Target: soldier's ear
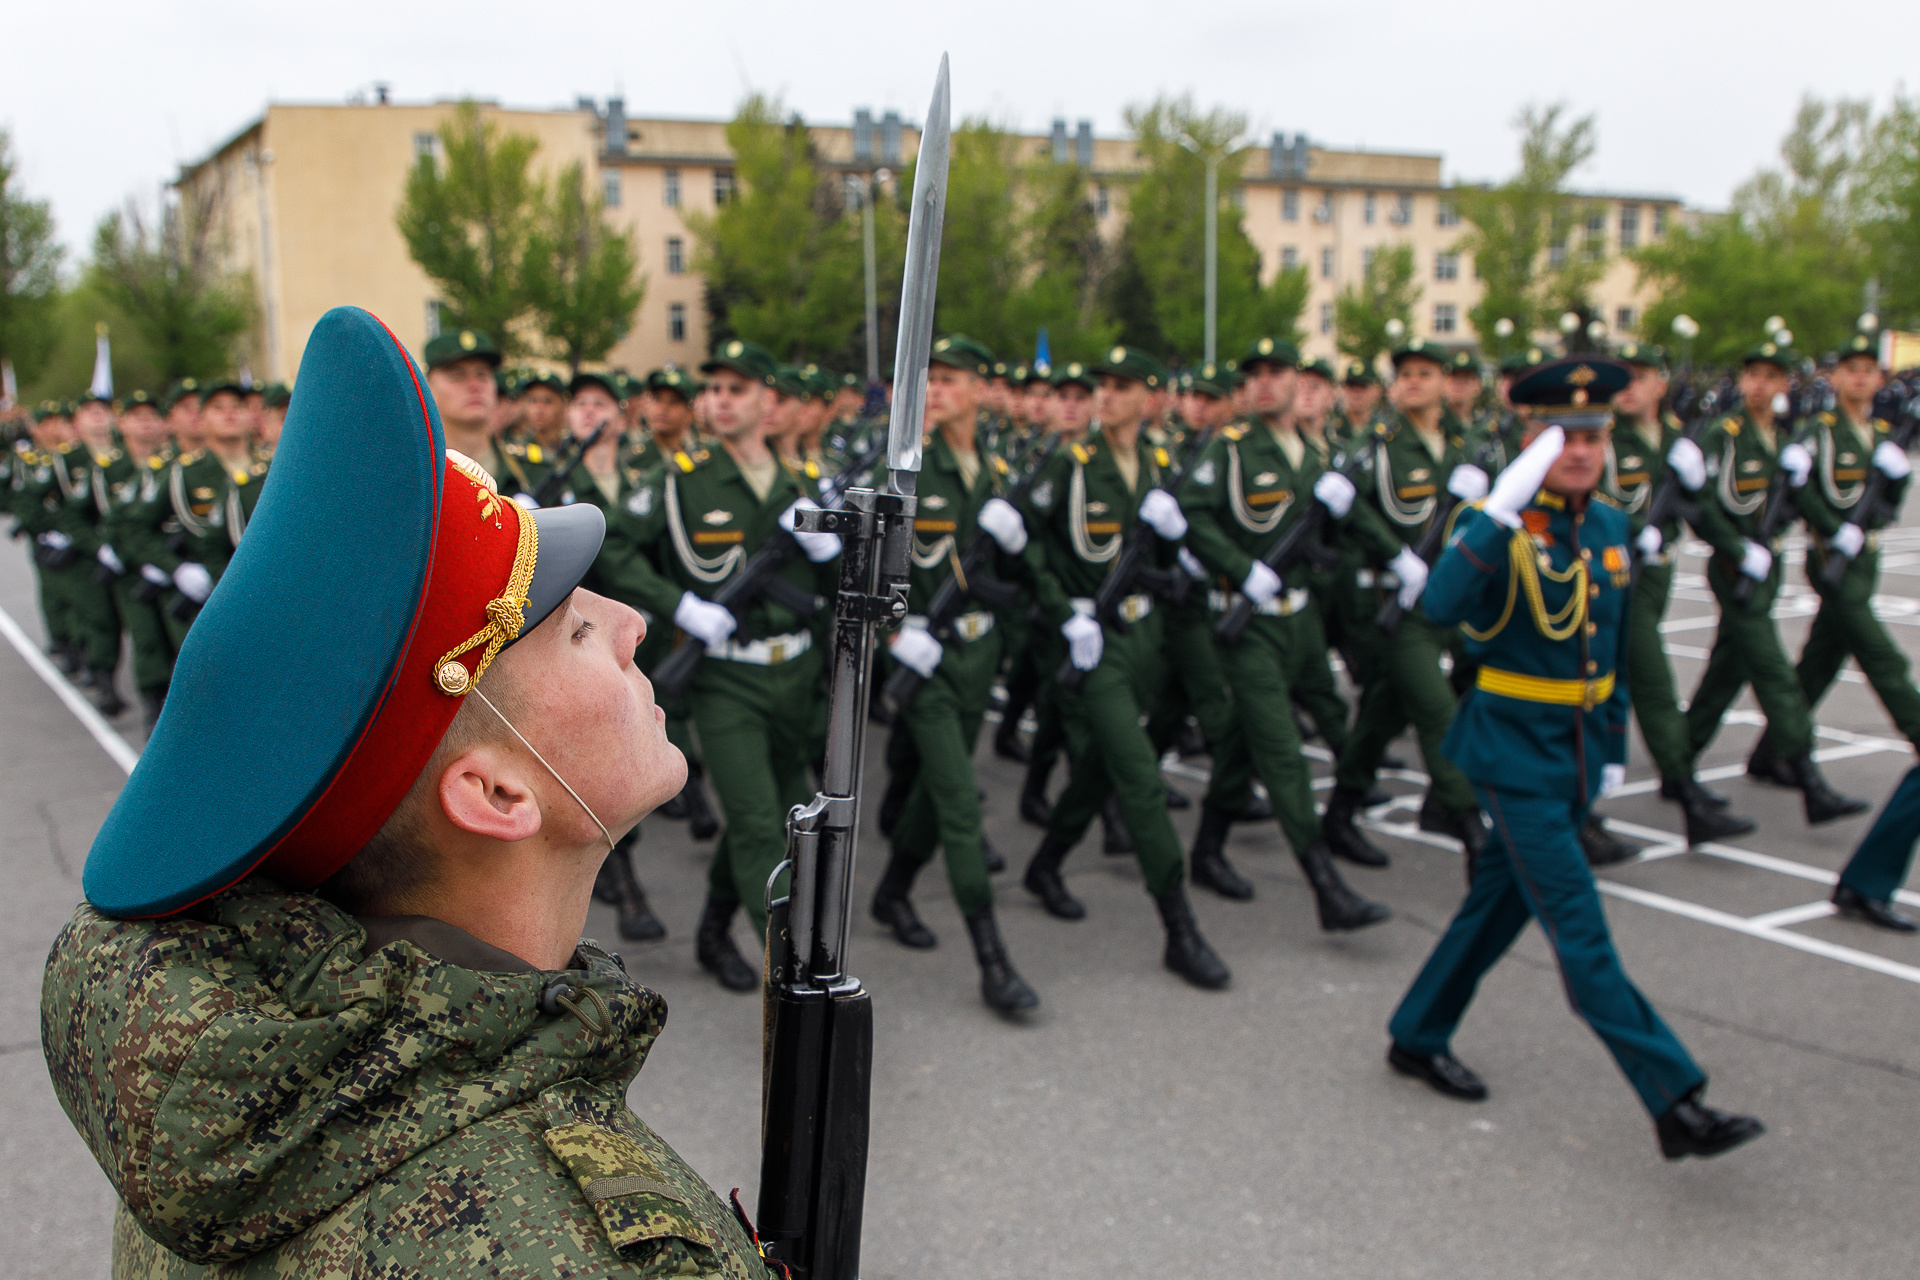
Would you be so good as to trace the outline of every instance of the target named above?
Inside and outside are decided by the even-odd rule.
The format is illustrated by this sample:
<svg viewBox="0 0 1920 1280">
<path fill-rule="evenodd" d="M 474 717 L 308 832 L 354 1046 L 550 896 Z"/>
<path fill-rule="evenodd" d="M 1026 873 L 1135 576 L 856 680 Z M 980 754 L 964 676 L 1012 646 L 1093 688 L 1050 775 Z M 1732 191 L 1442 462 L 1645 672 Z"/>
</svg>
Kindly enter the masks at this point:
<svg viewBox="0 0 1920 1280">
<path fill-rule="evenodd" d="M 509 843 L 529 838 L 539 832 L 543 820 L 532 784 L 533 775 L 524 765 L 530 762 L 524 753 L 507 752 L 499 742 L 482 742 L 464 751 L 442 769 L 438 789 L 441 810 L 448 822 L 462 832 Z"/>
</svg>

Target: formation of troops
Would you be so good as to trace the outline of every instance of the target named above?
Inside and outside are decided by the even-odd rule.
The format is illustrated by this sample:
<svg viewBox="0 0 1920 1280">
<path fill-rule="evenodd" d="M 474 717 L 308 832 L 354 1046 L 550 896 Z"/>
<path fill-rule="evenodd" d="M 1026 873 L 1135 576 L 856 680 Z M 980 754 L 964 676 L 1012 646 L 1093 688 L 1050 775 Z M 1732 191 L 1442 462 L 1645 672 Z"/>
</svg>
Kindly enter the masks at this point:
<svg viewBox="0 0 1920 1280">
<path fill-rule="evenodd" d="M 1906 406 L 1866 331 L 1818 363 L 1767 340 L 1717 385 L 1674 375 L 1660 347 L 1513 356 L 1489 386 L 1477 355 L 1411 338 L 1390 353 L 1391 373 L 1303 358 L 1286 337 L 1261 337 L 1228 362 L 1173 370 L 1145 349 L 1116 345 L 1092 361 L 1011 366 L 965 335 L 942 336 L 931 351 L 909 614 L 875 673 L 889 784 L 876 806 L 888 853 L 869 911 L 905 947 L 938 945 L 913 903 L 917 875 L 938 855 L 966 927 L 987 1005 L 1012 1017 L 1039 1006 L 994 920 L 1001 872 L 1063 922 L 1087 917 L 1064 871 L 1097 822 L 1101 853 L 1134 857 L 1163 927 L 1165 967 L 1198 988 L 1226 987 L 1231 969 L 1198 928 L 1188 888 L 1247 903 L 1256 893 L 1224 853 L 1232 824 L 1275 821 L 1298 861 L 1323 931 L 1360 930 L 1390 918 L 1344 871 L 1390 863 L 1361 827 L 1398 738 L 1413 729 L 1429 784 L 1417 821 L 1463 846 L 1469 897 L 1392 1020 L 1390 1065 L 1460 1099 L 1487 1093 L 1447 1046 L 1478 981 L 1530 918 L 1542 921 L 1571 995 L 1647 1105 L 1667 1156 L 1715 1154 L 1760 1133 L 1759 1122 L 1705 1106 L 1703 1073 L 1619 968 L 1589 868 L 1633 856 L 1594 815 L 1593 802 L 1623 781 L 1631 715 L 1692 844 L 1754 829 L 1696 777 L 1697 764 L 1741 688 L 1751 685 L 1768 722 L 1747 773 L 1801 793 L 1809 824 L 1867 810 L 1826 783 L 1812 757 L 1812 711 L 1853 657 L 1901 732 L 1920 743 L 1920 701 L 1904 656 L 1873 615 L 1879 529 L 1895 518 L 1909 473 Z M 694 944 L 700 965 L 730 990 L 758 990 L 761 967 L 741 951 L 736 915 L 764 936 L 769 879 L 785 856 L 787 810 L 809 799 L 826 734 L 824 674 L 839 542 L 795 527 L 794 512 L 884 477 L 885 389 L 727 340 L 696 371 L 516 373 L 487 334 L 461 329 L 431 339 L 421 360 L 448 442 L 526 507 L 594 503 L 608 532 L 586 587 L 640 610 L 649 627 L 638 653 L 690 768 L 685 790 L 660 811 L 716 845 Z M 122 635 L 144 714 L 159 717 L 180 643 L 244 537 L 290 401 L 288 388 L 186 378 L 156 396 L 41 404 L 0 462 L 0 494 L 36 565 L 51 654 L 106 715 L 119 715 Z M 1892 906 L 1920 830 L 1920 780 L 1908 778 L 1834 891 L 1840 912 L 1888 930 L 1916 928 Z M 1683 706 L 1659 632 L 1687 527 L 1712 548 L 1707 575 L 1721 620 L 1705 674 Z M 990 749 L 1026 766 L 1017 809 L 1044 834 L 1020 868 L 987 840 L 973 761 L 983 727 L 998 713 Z M 1784 538 L 1803 524 L 1819 611 L 1798 663 L 1788 658 L 1770 610 L 1784 580 Z M 631 861 L 637 831 L 612 850 L 596 887 L 631 940 L 666 938 Z M 1211 759 L 1203 796 L 1169 789 L 1160 768 L 1169 752 Z M 1307 739 L 1334 757 L 1332 792 L 1316 805 Z M 1197 804 L 1197 835 L 1183 848 L 1168 811 Z"/>
</svg>

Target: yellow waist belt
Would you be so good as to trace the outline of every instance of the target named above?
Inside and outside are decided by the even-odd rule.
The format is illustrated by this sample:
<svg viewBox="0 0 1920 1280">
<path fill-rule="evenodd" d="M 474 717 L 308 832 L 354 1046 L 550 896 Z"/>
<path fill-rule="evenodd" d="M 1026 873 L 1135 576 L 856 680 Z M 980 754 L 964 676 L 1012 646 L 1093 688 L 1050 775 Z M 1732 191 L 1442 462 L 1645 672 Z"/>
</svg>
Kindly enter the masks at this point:
<svg viewBox="0 0 1920 1280">
<path fill-rule="evenodd" d="M 1502 696 L 1530 702 L 1583 707 L 1589 710 L 1610 698 L 1615 688 L 1615 676 L 1611 673 L 1594 680 L 1560 679 L 1529 675 L 1482 666 L 1478 670 L 1476 684 L 1479 689 Z"/>
</svg>

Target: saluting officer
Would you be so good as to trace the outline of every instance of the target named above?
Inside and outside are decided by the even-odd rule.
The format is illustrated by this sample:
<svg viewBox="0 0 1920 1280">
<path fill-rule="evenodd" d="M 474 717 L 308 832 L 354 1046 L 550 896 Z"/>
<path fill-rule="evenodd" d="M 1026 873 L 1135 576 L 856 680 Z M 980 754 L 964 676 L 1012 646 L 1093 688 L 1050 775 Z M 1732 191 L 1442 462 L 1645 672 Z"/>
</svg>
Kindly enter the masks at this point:
<svg viewBox="0 0 1920 1280">
<path fill-rule="evenodd" d="M 1631 597 L 1628 520 L 1618 509 L 1592 500 L 1604 467 L 1608 399 L 1631 377 L 1625 366 L 1612 360 L 1573 358 L 1542 365 L 1516 382 L 1512 394 L 1529 415 L 1528 445 L 1493 487 L 1483 506 L 1463 516 L 1424 593 L 1429 617 L 1460 625 L 1481 661 L 1475 683 L 1448 733 L 1445 749 L 1469 777 L 1494 826 L 1477 860 L 1468 896 L 1390 1022 L 1389 1066 L 1457 1099 L 1478 1101 L 1488 1096 L 1483 1081 L 1451 1055 L 1450 1040 L 1481 978 L 1533 917 L 1554 951 L 1572 1008 L 1599 1034 L 1655 1121 L 1660 1150 L 1668 1159 L 1719 1154 L 1764 1132 L 1757 1119 L 1718 1112 L 1701 1101 L 1707 1078 L 1623 971 L 1577 833 L 1592 800 L 1624 781 L 1628 695 L 1619 673 L 1627 658 L 1627 618 Z"/>
</svg>

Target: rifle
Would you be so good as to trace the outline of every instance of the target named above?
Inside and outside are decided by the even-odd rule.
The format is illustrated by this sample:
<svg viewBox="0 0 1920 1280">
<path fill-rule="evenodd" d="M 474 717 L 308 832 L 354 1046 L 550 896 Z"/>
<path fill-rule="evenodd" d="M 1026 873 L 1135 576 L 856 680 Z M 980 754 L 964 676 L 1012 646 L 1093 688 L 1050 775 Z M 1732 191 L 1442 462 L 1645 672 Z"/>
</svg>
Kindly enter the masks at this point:
<svg viewBox="0 0 1920 1280">
<path fill-rule="evenodd" d="M 947 63 L 943 57 L 915 166 L 896 354 L 894 407 L 887 439 L 888 490 L 852 489 L 841 510 L 811 509 L 797 513 L 796 527 L 839 535 L 843 546 L 828 675 L 829 723 L 820 792 L 788 814 L 788 858 L 769 880 L 763 1066 L 763 1149 L 758 1203 L 759 1233 L 769 1263 L 800 1280 L 857 1280 L 869 1130 L 873 1027 L 871 996 L 845 969 L 868 699 L 876 630 L 906 614 L 924 404 L 947 177 L 950 109 Z M 774 882 L 791 867 L 791 894 L 774 901 Z"/>
<path fill-rule="evenodd" d="M 1120 605 L 1139 585 L 1175 603 L 1183 599 L 1190 580 L 1178 565 L 1166 571 L 1146 563 L 1146 557 L 1159 542 L 1157 533 L 1146 522 L 1137 519 L 1095 594 L 1092 615 L 1095 621 L 1123 633 L 1131 631 L 1131 623 L 1119 614 Z M 1175 465 L 1167 469 L 1156 488 L 1175 494 L 1193 462 L 1212 439 L 1212 429 L 1190 433 Z M 1070 655 L 1056 672 L 1056 683 L 1074 691 L 1081 687 L 1090 673 L 1073 665 Z"/>
<path fill-rule="evenodd" d="M 1771 551 L 1773 540 L 1799 517 L 1792 501 L 1791 473 L 1781 466 L 1773 481 L 1753 539 Z M 1790 412 L 1785 430 L 1781 434 L 1784 441 L 1791 442 L 1798 436 L 1802 421 L 1813 412 L 1815 397 L 1821 397 L 1830 405 L 1832 394 L 1830 388 L 1823 390 L 1817 382 L 1810 382 L 1790 400 Z M 1737 573 L 1732 588 L 1734 601 L 1744 605 L 1751 597 L 1759 582 L 1743 573 Z"/>
<path fill-rule="evenodd" d="M 1430 566 L 1436 562 L 1442 550 L 1448 523 L 1460 500 L 1442 487 L 1436 495 L 1436 506 L 1428 524 L 1416 542 L 1411 545 L 1414 553 Z M 1405 611 L 1401 604 L 1396 590 L 1377 611 L 1374 621 L 1375 627 L 1388 635 L 1395 631 Z M 1441 494 L 1446 500 L 1441 506 Z"/>
<path fill-rule="evenodd" d="M 743 567 L 716 592 L 711 602 L 726 607 L 743 626 L 748 609 L 763 596 L 806 618 L 826 607 L 827 600 L 780 577 L 782 571 L 800 553 L 797 541 L 787 530 L 777 527 Z M 649 674 L 657 695 L 667 698 L 678 698 L 707 652 L 705 642 L 690 636 Z M 837 507 L 860 473 L 869 469 L 888 445 L 884 437 L 821 488 L 822 508 Z"/>
<path fill-rule="evenodd" d="M 1283 578 L 1295 561 L 1308 559 L 1323 567 L 1336 558 L 1319 540 L 1318 535 L 1330 511 L 1315 495 L 1307 509 L 1259 559 Z M 1255 603 L 1243 594 L 1237 594 L 1232 606 L 1215 627 L 1215 639 L 1228 646 L 1238 645 L 1255 614 Z M 1337 472 L 1351 482 L 1357 478 L 1371 459 L 1377 439 L 1370 437 L 1357 449 L 1338 462 Z"/>
<path fill-rule="evenodd" d="M 955 623 L 971 599 L 1002 609 L 1018 600 L 1018 589 L 984 574 L 998 546 L 989 532 L 979 528 L 958 561 L 957 569 L 949 573 L 934 595 L 927 609 L 927 631 L 943 642 L 952 637 Z M 1050 433 L 1037 439 L 1018 460 L 1022 475 L 1003 497 L 1006 501 L 1016 504 L 1029 488 L 1061 440 L 1059 435 Z M 896 709 L 910 704 L 924 678 L 903 663 L 898 665 L 883 687 L 883 696 Z"/>
<path fill-rule="evenodd" d="M 1895 482 L 1870 463 L 1871 471 L 1867 486 L 1844 522 L 1859 527 L 1864 534 L 1870 521 L 1882 515 L 1891 518 L 1896 513 L 1887 495 Z M 1898 389 L 1896 396 L 1888 396 L 1883 403 L 1900 417 L 1900 424 L 1888 438 L 1904 451 L 1910 450 L 1916 437 L 1920 435 L 1920 395 L 1907 396 L 1905 386 L 1895 381 L 1882 392 Z M 1853 560 L 1835 547 L 1829 538 L 1826 548 L 1826 557 L 1822 570 L 1822 581 L 1828 588 L 1838 588 Z"/>
<path fill-rule="evenodd" d="M 1715 385 L 1700 393 L 1688 376 L 1682 374 L 1680 389 L 1674 397 L 1673 410 L 1683 421 L 1682 438 L 1695 443 L 1717 415 L 1720 404 L 1734 392 L 1732 380 L 1724 377 Z M 1646 521 L 1647 527 L 1662 528 L 1676 520 L 1697 521 L 1697 507 L 1689 498 L 1677 475 L 1669 466 L 1649 503 Z M 1629 547 L 1630 575 L 1635 582 L 1645 561 L 1636 539 Z"/>
<path fill-rule="evenodd" d="M 572 474 L 582 461 L 586 452 L 596 445 L 610 425 L 604 421 L 585 439 L 575 437 L 570 440 L 566 451 L 551 473 L 543 479 L 532 496 L 535 506 L 543 508 L 551 505 L 561 497 Z"/>
</svg>

